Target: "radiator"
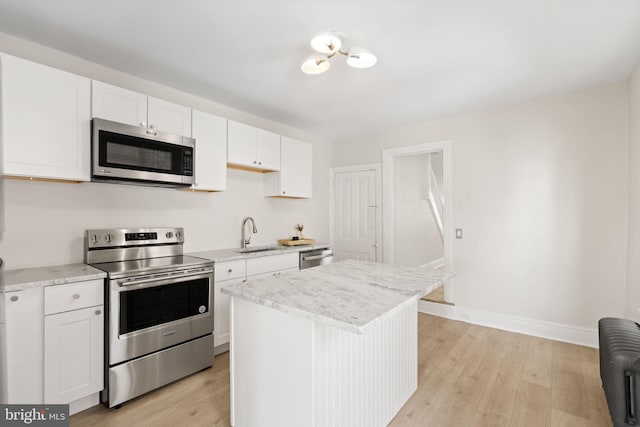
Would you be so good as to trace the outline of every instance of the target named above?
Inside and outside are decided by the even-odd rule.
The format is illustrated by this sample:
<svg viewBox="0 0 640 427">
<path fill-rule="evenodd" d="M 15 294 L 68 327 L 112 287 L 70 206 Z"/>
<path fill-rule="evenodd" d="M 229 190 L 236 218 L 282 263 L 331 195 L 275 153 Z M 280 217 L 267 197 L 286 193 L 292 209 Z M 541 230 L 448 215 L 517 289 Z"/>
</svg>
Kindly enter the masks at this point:
<svg viewBox="0 0 640 427">
<path fill-rule="evenodd" d="M 630 320 L 617 318 L 601 318 L 599 324 L 600 374 L 612 420 L 615 427 L 634 426 L 639 423 L 640 399 L 639 391 L 640 381 L 640 324 Z"/>
</svg>

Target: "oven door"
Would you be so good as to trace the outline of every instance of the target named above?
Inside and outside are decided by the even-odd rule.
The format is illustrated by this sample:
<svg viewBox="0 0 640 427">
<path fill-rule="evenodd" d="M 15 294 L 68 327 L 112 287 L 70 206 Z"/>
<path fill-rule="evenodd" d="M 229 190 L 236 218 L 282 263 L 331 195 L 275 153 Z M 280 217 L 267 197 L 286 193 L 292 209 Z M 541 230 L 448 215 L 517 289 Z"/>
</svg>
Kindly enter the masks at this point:
<svg viewBox="0 0 640 427">
<path fill-rule="evenodd" d="M 194 176 L 194 155 L 195 139 L 164 133 L 149 129 L 122 124 L 100 119 L 94 119 L 92 123 L 92 176 L 94 180 L 114 179 L 123 180 L 160 182 L 187 185 L 193 184 Z"/>
<path fill-rule="evenodd" d="M 213 333 L 213 318 L 213 269 L 208 267 L 153 275 L 110 280 L 109 311 L 109 365 L 113 365 Z"/>
</svg>

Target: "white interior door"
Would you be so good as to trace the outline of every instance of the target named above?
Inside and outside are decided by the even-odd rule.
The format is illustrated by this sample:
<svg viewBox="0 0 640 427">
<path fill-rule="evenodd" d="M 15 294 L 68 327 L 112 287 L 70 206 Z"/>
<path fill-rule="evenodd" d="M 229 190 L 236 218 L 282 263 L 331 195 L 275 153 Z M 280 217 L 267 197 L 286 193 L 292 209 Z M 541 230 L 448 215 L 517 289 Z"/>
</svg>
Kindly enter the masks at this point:
<svg viewBox="0 0 640 427">
<path fill-rule="evenodd" d="M 334 173 L 334 256 L 337 261 L 348 259 L 377 262 L 379 252 L 377 247 L 379 230 L 379 205 L 377 198 L 379 187 L 376 168 L 363 170 L 339 172 Z"/>
</svg>

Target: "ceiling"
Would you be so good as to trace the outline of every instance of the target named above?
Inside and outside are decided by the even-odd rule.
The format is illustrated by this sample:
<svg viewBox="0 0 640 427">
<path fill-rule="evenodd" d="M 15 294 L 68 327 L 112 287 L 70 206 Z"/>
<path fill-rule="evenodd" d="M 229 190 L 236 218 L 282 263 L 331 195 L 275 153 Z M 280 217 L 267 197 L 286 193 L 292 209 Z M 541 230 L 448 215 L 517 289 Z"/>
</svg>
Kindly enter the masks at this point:
<svg viewBox="0 0 640 427">
<path fill-rule="evenodd" d="M 284 0 L 186 0 L 182 1 L 160 0 L 0 0 L 0 30 L 77 56 L 188 92 L 334 141 L 389 128 L 453 114 L 626 79 L 640 58 L 640 0 L 367 0 L 334 1 Z M 330 70 L 322 75 L 303 75 L 299 64 L 311 53 L 310 38 L 323 30 L 341 31 L 351 43 L 367 47 L 378 56 L 378 65 L 367 70 L 349 68 L 342 57 L 332 58 Z"/>
</svg>

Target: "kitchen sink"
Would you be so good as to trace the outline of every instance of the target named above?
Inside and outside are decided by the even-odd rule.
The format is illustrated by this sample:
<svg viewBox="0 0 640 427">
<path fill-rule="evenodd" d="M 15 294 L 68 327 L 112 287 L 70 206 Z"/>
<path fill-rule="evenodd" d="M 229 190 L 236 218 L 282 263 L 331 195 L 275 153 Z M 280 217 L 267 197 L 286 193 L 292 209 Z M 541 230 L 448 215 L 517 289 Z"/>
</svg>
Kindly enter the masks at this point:
<svg viewBox="0 0 640 427">
<path fill-rule="evenodd" d="M 277 246 L 268 246 L 266 247 L 262 247 L 246 248 L 237 250 L 234 252 L 241 253 L 252 253 L 268 251 L 274 250 L 280 248 Z"/>
</svg>

